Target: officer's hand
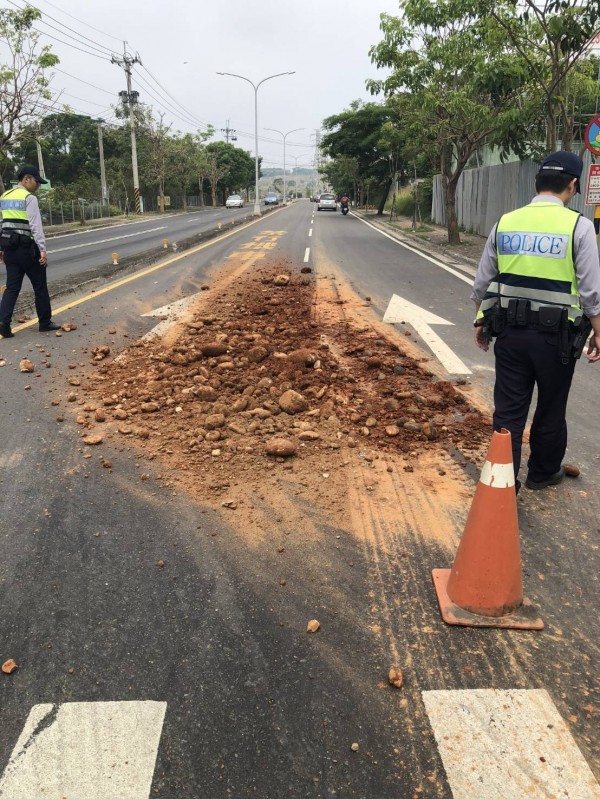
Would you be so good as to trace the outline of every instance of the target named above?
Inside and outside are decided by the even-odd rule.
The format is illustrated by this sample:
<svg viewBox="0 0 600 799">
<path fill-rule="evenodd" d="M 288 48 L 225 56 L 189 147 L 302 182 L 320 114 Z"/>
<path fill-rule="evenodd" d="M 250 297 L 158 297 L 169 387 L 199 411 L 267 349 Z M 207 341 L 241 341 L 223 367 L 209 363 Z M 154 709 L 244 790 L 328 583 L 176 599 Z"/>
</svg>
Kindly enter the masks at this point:
<svg viewBox="0 0 600 799">
<path fill-rule="evenodd" d="M 47 252 L 43 251 L 45 252 L 41 252 L 39 260 L 40 265 L 45 266 L 47 265 L 48 260 L 47 256 Z"/>
<path fill-rule="evenodd" d="M 489 341 L 486 335 L 482 326 L 475 327 L 475 341 L 477 346 L 485 352 L 487 352 L 489 348 Z"/>
<path fill-rule="evenodd" d="M 587 354 L 588 362 L 592 363 L 596 361 L 600 360 L 600 334 L 593 334 L 590 339 L 588 345 Z"/>
</svg>

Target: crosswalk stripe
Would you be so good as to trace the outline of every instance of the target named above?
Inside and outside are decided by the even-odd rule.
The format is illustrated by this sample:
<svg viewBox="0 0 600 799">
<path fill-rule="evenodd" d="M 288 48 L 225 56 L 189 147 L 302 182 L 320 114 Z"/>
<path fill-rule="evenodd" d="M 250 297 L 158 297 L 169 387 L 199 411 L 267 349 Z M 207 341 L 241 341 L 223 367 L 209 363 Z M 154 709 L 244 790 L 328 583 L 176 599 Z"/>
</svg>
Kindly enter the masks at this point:
<svg viewBox="0 0 600 799">
<path fill-rule="evenodd" d="M 563 799 L 600 799 L 600 787 L 547 692 L 543 690 L 506 690 L 479 689 L 447 691 L 423 691 L 423 697 L 454 799 Z"/>
<path fill-rule="evenodd" d="M 0 781 L 0 798 L 5 799 L 82 799 L 86 797 L 97 799 L 148 799 L 166 710 L 166 703 L 150 701 L 125 701 L 121 702 L 89 702 L 35 705 L 31 711 Z"/>
</svg>

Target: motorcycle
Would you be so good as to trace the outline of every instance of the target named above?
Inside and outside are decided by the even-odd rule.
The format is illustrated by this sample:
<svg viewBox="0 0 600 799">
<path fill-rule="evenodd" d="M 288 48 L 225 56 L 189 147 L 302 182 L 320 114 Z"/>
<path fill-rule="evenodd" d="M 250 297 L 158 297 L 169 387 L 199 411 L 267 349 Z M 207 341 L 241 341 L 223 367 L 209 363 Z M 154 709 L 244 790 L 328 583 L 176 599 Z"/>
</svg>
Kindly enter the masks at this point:
<svg viewBox="0 0 600 799">
<path fill-rule="evenodd" d="M 349 205 L 348 201 L 346 201 L 342 200 L 340 204 L 341 206 L 341 211 L 343 215 L 347 215 L 349 211 Z"/>
</svg>

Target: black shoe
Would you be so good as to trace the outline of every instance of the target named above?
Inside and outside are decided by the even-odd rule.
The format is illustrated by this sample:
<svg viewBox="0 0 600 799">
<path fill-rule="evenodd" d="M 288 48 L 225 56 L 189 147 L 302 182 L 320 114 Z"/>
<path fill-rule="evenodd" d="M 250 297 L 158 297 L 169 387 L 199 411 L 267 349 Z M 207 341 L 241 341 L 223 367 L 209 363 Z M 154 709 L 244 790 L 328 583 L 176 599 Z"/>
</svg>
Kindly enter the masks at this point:
<svg viewBox="0 0 600 799">
<path fill-rule="evenodd" d="M 565 470 L 562 465 L 558 472 L 555 473 L 545 480 L 539 481 L 533 481 L 528 477 L 525 484 L 530 490 L 539 490 L 551 486 L 559 484 L 565 476 Z"/>
<path fill-rule="evenodd" d="M 44 332 L 55 331 L 61 329 L 61 326 L 52 321 L 47 324 L 48 325 L 40 326 L 39 325 L 39 330 L 40 332 Z"/>
<path fill-rule="evenodd" d="M 7 338 L 14 337 L 14 333 L 11 330 L 10 325 L 2 324 L 0 324 L 0 337 L 5 338 Z"/>
</svg>

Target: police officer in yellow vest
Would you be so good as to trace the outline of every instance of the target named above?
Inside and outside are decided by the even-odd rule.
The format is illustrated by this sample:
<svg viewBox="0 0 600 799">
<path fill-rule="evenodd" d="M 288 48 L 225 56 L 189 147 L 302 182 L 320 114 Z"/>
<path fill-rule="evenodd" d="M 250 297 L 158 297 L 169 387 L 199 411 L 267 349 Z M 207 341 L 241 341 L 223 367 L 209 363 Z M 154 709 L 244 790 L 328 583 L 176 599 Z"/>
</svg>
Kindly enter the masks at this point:
<svg viewBox="0 0 600 799">
<path fill-rule="evenodd" d="M 538 389 L 538 398 L 530 432 L 530 455 L 525 486 L 536 491 L 560 483 L 566 473 L 562 462 L 567 444 L 566 406 L 576 361 L 591 331 L 586 357 L 590 363 L 600 359 L 600 264 L 593 223 L 565 206 L 580 190 L 579 182 L 583 168 L 582 160 L 574 153 L 559 150 L 545 158 L 535 179 L 536 195 L 530 204 L 504 215 L 490 233 L 475 279 L 471 298 L 476 304 L 475 336 L 477 345 L 487 352 L 490 336 L 496 336 L 494 349 L 496 366 L 493 425 L 495 430 L 505 428 L 511 431 L 515 479 L 520 468 L 522 440 L 534 388 Z M 516 479 L 517 492 L 521 483 Z"/>
<path fill-rule="evenodd" d="M 53 322 L 46 273 L 47 260 L 46 243 L 38 203 L 35 194 L 41 184 L 47 183 L 35 166 L 23 166 L 18 173 L 18 185 L 4 193 L 0 199 L 0 209 L 2 213 L 2 225 L 0 233 L 0 246 L 7 273 L 6 289 L 0 303 L 0 336 L 4 338 L 12 337 L 11 322 L 16 302 L 25 276 L 28 277 L 33 287 L 40 331 L 58 330 L 59 326 Z"/>
</svg>

